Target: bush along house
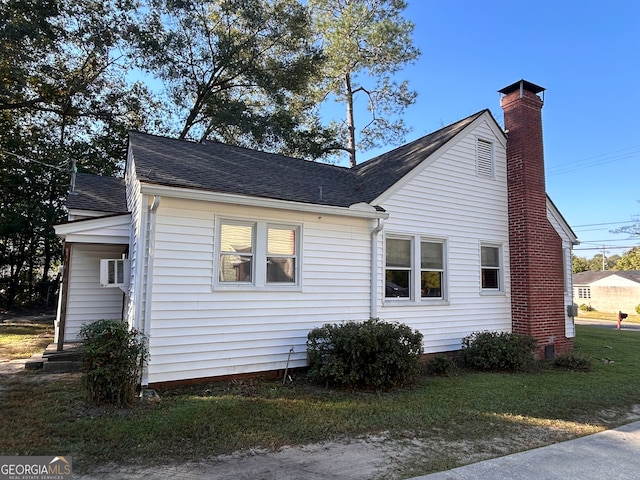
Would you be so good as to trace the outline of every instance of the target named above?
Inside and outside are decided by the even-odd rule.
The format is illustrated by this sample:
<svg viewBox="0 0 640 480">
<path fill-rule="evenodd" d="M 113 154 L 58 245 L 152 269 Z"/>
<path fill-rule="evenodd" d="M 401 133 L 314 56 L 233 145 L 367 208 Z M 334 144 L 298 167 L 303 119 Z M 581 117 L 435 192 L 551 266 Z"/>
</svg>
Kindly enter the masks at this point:
<svg viewBox="0 0 640 480">
<path fill-rule="evenodd" d="M 217 143 L 196 143 L 131 132 L 124 179 L 77 174 L 75 191 L 68 196 L 69 222 L 55 227 L 64 242 L 65 265 L 56 325 L 57 346 L 76 341 L 81 324 L 103 318 L 122 318 L 149 336 L 150 359 L 142 382 L 144 386 L 275 371 L 306 366 L 306 334 L 316 326 L 375 317 L 404 323 L 423 333 L 425 354 L 459 350 L 462 338 L 477 330 L 508 331 L 530 334 L 538 340 L 539 356 L 551 357 L 571 348 L 574 331 L 572 312 L 571 249 L 578 240 L 545 192 L 541 113 L 543 88 L 523 80 L 501 90 L 506 128 L 502 129 L 486 109 L 350 169 Z"/>
</svg>

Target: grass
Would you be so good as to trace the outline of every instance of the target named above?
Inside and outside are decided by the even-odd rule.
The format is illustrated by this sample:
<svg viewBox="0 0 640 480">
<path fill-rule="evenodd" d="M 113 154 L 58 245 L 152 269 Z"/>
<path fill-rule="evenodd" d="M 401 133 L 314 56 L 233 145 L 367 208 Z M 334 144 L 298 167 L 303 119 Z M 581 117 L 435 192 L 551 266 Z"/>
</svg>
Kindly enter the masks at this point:
<svg viewBox="0 0 640 480">
<path fill-rule="evenodd" d="M 428 444 L 429 454 L 407 466 L 404 473 L 414 475 L 451 468 L 463 462 L 454 450 L 463 444 L 492 455 L 505 454 L 603 430 L 629 421 L 629 414 L 640 399 L 640 382 L 634 381 L 640 368 L 640 332 L 610 330 L 577 325 L 576 349 L 593 357 L 595 366 L 590 373 L 561 371 L 545 366 L 535 373 L 506 374 L 464 373 L 447 378 L 424 376 L 413 386 L 388 393 L 329 390 L 308 384 L 301 374 L 285 387 L 280 381 L 235 381 L 158 391 L 162 402 L 123 409 L 89 406 L 84 401 L 81 379 L 78 375 L 68 375 L 51 382 L 41 374 L 25 373 L 0 383 L 2 406 L 0 413 L 0 455 L 73 455 L 75 468 L 79 473 L 93 465 L 114 461 L 121 464 L 147 463 L 151 464 L 201 459 L 242 449 L 261 448 L 273 449 L 283 446 L 383 433 L 393 440 L 417 439 Z"/>
<path fill-rule="evenodd" d="M 602 320 L 617 321 L 618 312 L 609 312 L 589 311 L 585 311 L 579 310 L 578 314 L 578 318 L 584 320 Z M 640 323 L 640 315 L 636 314 L 636 312 L 626 311 L 628 317 L 622 322 L 627 323 Z"/>
<path fill-rule="evenodd" d="M 54 327 L 51 321 L 39 323 L 0 323 L 0 358 L 4 360 L 11 360 L 28 358 L 37 353 L 42 353 L 49 344 L 53 341 Z"/>
</svg>

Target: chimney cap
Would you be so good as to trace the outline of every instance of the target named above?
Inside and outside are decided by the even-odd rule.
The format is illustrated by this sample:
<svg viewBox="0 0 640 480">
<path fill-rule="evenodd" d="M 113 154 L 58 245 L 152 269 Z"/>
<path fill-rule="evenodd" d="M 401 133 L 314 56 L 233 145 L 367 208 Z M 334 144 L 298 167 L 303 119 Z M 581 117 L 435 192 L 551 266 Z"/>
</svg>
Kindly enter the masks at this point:
<svg viewBox="0 0 640 480">
<path fill-rule="evenodd" d="M 499 93 L 506 95 L 513 92 L 521 89 L 526 90 L 535 94 L 545 91 L 545 88 L 534 84 L 523 79 L 522 79 L 500 90 L 499 89 Z"/>
</svg>

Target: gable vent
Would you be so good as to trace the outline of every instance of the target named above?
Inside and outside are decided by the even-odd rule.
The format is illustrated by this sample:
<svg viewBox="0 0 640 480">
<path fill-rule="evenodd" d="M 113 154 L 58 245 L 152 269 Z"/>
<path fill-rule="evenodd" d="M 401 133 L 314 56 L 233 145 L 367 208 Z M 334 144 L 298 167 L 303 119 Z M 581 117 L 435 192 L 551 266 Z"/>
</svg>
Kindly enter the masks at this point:
<svg viewBox="0 0 640 480">
<path fill-rule="evenodd" d="M 477 158 L 477 174 L 480 176 L 493 177 L 493 147 L 491 142 L 478 138 L 476 150 Z"/>
</svg>

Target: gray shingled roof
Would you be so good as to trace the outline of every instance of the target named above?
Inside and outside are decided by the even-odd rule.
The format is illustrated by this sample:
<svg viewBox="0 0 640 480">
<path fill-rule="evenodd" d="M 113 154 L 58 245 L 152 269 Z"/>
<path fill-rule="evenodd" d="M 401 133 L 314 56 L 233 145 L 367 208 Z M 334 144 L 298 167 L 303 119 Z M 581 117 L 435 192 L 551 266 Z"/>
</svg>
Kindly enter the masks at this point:
<svg viewBox="0 0 640 480">
<path fill-rule="evenodd" d="M 353 171 L 359 176 L 362 194 L 361 201 L 370 203 L 411 171 L 479 117 L 490 110 L 484 110 L 448 126 L 444 127 L 437 131 L 413 141 L 356 166 Z"/>
<path fill-rule="evenodd" d="M 94 175 L 82 173 L 76 175 L 75 191 L 69 194 L 67 198 L 67 208 L 114 213 L 126 213 L 127 211 L 125 188 L 124 180 L 120 178 Z"/>
<path fill-rule="evenodd" d="M 129 133 L 129 142 L 138 179 L 145 183 L 306 203 L 345 207 L 362 202 L 370 203 L 382 194 L 488 110 L 484 110 L 359 165 L 352 169 L 239 147 L 218 143 L 197 143 L 167 138 L 133 131 Z M 68 207 L 117 213 L 126 212 L 124 183 L 119 179 L 83 174 L 79 174 L 76 181 L 76 195 L 69 195 Z"/>
<path fill-rule="evenodd" d="M 358 202 L 370 203 L 403 177 L 487 110 L 483 110 L 460 121 L 363 163 L 352 169 L 317 162 L 313 162 L 219 143 L 197 143 L 182 141 L 130 131 L 130 144 L 138 178 L 142 182 L 147 183 L 308 203 L 347 207 Z"/>
<path fill-rule="evenodd" d="M 138 179 L 144 183 L 163 185 L 300 202 L 341 206 L 347 206 L 358 202 L 357 179 L 349 169 L 219 143 L 197 143 L 166 138 L 130 131 L 129 140 Z"/>
<path fill-rule="evenodd" d="M 607 277 L 614 275 L 639 283 L 640 283 L 640 270 L 611 270 L 607 271 L 587 271 L 573 274 L 573 285 L 587 285 Z"/>
</svg>

